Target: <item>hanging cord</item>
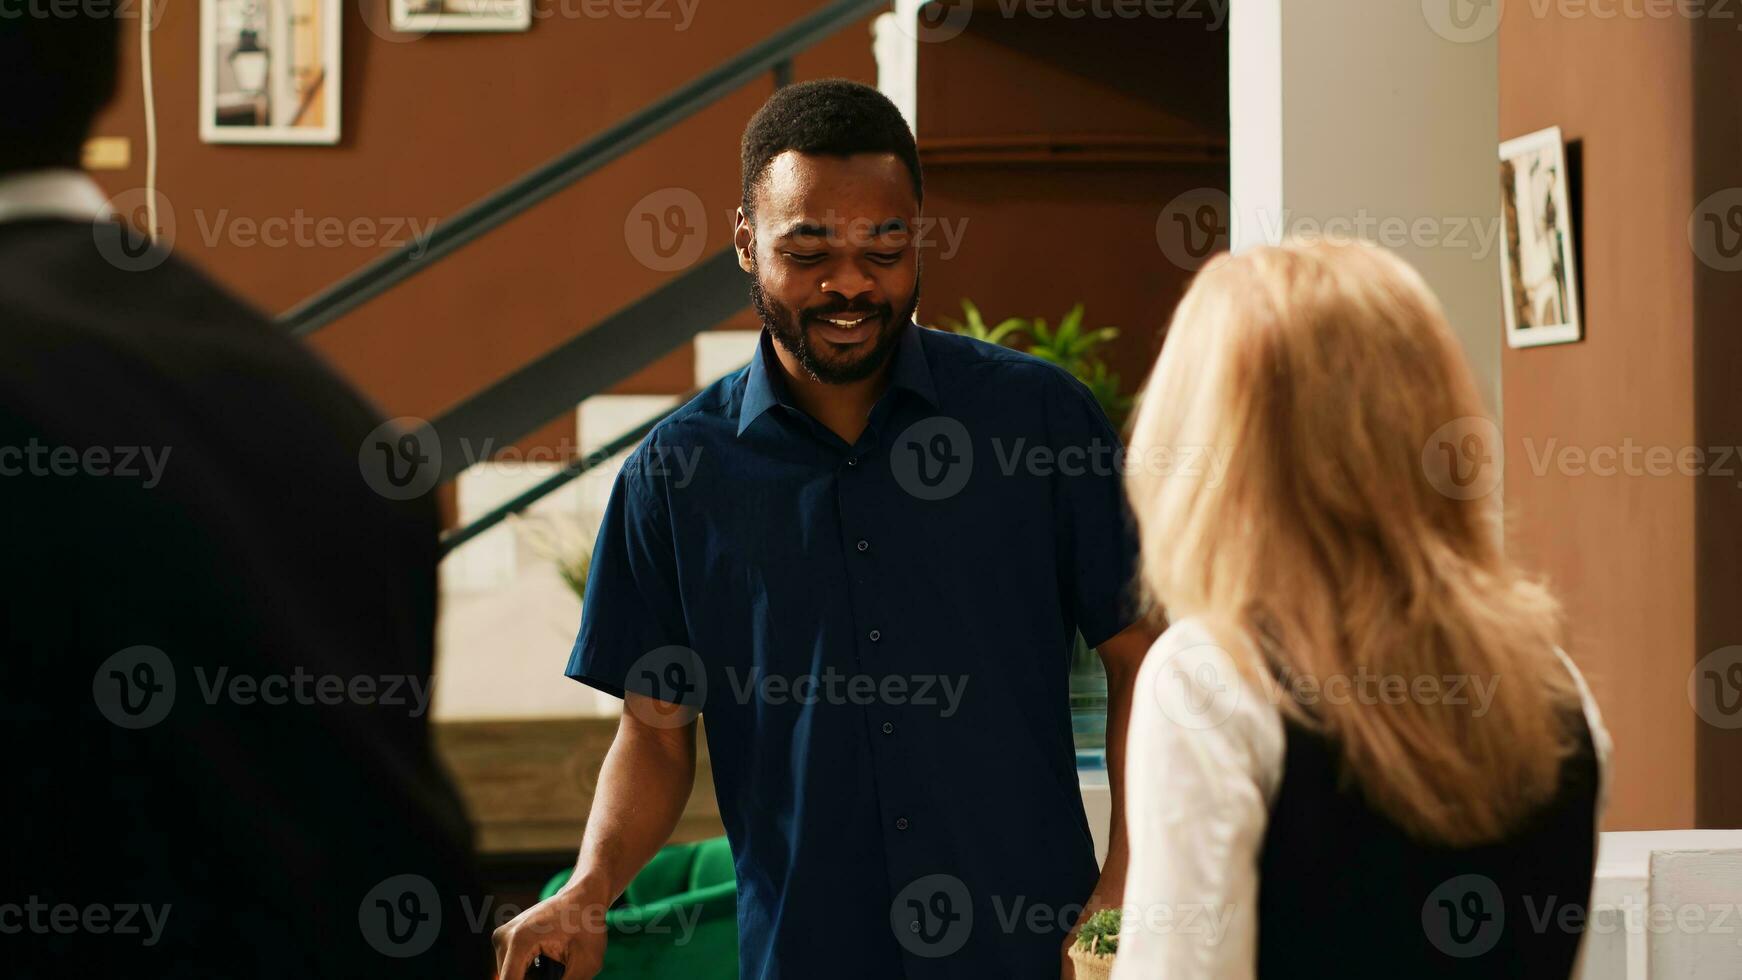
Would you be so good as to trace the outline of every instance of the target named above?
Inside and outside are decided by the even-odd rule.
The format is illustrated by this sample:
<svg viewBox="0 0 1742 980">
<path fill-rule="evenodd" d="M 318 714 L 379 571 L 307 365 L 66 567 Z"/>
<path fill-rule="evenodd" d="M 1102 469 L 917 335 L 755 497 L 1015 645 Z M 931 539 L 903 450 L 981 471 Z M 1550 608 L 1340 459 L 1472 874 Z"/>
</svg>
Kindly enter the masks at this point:
<svg viewBox="0 0 1742 980">
<path fill-rule="evenodd" d="M 154 242 L 157 237 L 158 224 L 157 201 L 157 136 L 153 81 L 153 69 L 151 40 L 154 0 L 144 0 L 140 36 L 142 84 L 145 118 L 146 165 L 145 184 L 147 216 L 146 237 Z"/>
</svg>

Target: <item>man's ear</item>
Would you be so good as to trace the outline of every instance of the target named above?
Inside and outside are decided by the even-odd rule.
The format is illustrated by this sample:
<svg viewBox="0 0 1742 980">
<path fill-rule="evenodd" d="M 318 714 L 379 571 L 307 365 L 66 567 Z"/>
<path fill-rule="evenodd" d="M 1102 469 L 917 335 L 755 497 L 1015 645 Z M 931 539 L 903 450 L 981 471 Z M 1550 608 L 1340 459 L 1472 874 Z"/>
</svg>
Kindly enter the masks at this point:
<svg viewBox="0 0 1742 980">
<path fill-rule="evenodd" d="M 734 244 L 740 266 L 745 272 L 754 273 L 754 253 L 755 243 L 754 228 L 741 206 L 736 209 L 734 227 Z"/>
</svg>

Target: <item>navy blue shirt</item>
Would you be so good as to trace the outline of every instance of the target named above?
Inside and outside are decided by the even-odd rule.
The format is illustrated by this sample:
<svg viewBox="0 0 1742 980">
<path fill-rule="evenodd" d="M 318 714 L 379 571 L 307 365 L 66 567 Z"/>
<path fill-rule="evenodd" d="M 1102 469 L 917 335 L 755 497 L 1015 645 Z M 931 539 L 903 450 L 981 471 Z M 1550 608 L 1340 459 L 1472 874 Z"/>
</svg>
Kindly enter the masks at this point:
<svg viewBox="0 0 1742 980">
<path fill-rule="evenodd" d="M 792 402 L 766 330 L 752 364 L 710 386 L 650 432 L 618 474 L 596 544 L 581 626 L 566 674 L 620 697 L 626 689 L 701 709 L 721 814 L 736 859 L 742 977 L 1058 977 L 1060 945 L 1099 875 L 1078 785 L 1068 703 L 1068 672 L 1076 632 L 1094 646 L 1134 622 L 1135 539 L 1122 495 L 1120 441 L 1088 389 L 1063 370 L 1026 354 L 909 324 L 894 351 L 890 384 L 851 446 Z"/>
</svg>

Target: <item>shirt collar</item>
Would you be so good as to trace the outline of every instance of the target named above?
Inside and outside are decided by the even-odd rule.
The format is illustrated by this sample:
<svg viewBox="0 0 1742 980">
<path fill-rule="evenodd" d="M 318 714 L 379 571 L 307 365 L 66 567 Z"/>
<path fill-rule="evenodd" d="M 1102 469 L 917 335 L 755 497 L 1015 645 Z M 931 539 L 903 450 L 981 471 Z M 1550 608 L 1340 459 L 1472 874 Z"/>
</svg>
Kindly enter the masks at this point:
<svg viewBox="0 0 1742 980">
<path fill-rule="evenodd" d="M 770 331 L 764 326 L 759 339 L 758 352 L 750 363 L 739 414 L 738 434 L 742 434 L 754 421 L 775 404 L 791 405 L 778 364 Z M 910 320 L 898 338 L 891 369 L 891 387 L 906 389 L 921 397 L 935 409 L 938 403 L 935 385 L 925 353 L 921 332 L 925 329 Z"/>
<path fill-rule="evenodd" d="M 7 177 L 0 177 L 0 221 L 52 218 L 80 221 L 93 221 L 108 217 L 111 212 L 107 197 L 93 180 L 81 171 L 67 167 L 29 171 Z"/>
</svg>

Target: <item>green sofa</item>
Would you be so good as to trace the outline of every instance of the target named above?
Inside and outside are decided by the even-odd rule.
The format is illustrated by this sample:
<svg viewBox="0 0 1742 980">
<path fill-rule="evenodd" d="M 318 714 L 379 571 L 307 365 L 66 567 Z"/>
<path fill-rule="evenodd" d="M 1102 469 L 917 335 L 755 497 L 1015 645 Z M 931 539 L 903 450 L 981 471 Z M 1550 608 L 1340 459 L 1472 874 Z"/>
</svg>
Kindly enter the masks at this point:
<svg viewBox="0 0 1742 980">
<path fill-rule="evenodd" d="M 735 871 L 728 839 L 721 837 L 699 842 L 665 846 L 630 883 L 620 902 L 606 912 L 607 942 L 601 980 L 736 980 L 738 963 Z M 551 897 L 568 881 L 570 870 L 558 872 L 545 886 L 540 899 Z"/>
</svg>

